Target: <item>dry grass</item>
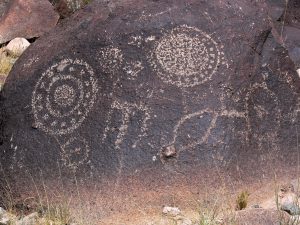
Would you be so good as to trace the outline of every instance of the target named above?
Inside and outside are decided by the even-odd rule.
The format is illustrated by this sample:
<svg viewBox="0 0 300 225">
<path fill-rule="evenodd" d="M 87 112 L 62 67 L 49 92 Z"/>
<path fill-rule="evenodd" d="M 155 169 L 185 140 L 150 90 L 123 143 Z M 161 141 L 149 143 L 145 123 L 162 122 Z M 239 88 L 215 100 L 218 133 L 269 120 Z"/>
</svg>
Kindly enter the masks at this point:
<svg viewBox="0 0 300 225">
<path fill-rule="evenodd" d="M 246 191 L 241 192 L 237 197 L 236 204 L 236 210 L 242 210 L 246 208 L 248 204 L 249 193 Z"/>
<path fill-rule="evenodd" d="M 12 58 L 8 56 L 5 56 L 4 52 L 3 54 L 0 54 L 0 74 L 8 75 L 11 70 L 15 60 Z"/>
</svg>

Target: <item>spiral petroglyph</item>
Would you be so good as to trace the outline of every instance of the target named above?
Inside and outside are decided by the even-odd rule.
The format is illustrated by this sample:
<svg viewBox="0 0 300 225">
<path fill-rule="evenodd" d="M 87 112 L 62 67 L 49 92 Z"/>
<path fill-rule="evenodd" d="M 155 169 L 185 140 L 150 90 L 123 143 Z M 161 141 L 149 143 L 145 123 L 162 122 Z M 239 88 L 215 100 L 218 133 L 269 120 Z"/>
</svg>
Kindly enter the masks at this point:
<svg viewBox="0 0 300 225">
<path fill-rule="evenodd" d="M 84 120 L 94 104 L 98 90 L 97 85 L 97 81 L 91 68 L 88 64 L 81 60 L 64 59 L 60 62 L 55 64 L 45 71 L 37 83 L 33 92 L 32 101 L 32 106 L 35 122 L 35 126 L 52 135 L 60 135 L 70 133 L 77 129 Z"/>
<path fill-rule="evenodd" d="M 62 159 L 63 161 L 65 166 L 71 169 L 75 170 L 81 165 L 85 164 L 87 161 L 89 156 L 90 148 L 86 140 L 82 138 L 76 138 L 72 137 L 74 138 L 69 139 L 65 144 L 61 146 L 62 155 Z"/>
<path fill-rule="evenodd" d="M 165 34 L 156 44 L 150 58 L 152 66 L 159 76 L 164 82 L 182 87 L 190 87 L 198 85 L 205 82 L 210 79 L 217 70 L 219 65 L 224 62 L 224 53 L 220 50 L 222 49 L 213 38 L 204 32 L 194 27 L 190 27 L 185 25 L 176 28 Z"/>
</svg>

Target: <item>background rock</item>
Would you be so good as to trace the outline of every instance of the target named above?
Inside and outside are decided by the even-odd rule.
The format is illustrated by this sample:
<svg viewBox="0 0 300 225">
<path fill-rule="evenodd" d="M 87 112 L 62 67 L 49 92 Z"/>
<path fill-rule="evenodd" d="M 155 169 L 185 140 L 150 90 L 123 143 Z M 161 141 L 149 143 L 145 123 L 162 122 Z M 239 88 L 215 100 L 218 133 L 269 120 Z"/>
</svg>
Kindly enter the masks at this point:
<svg viewBox="0 0 300 225">
<path fill-rule="evenodd" d="M 244 210 L 236 212 L 235 223 L 232 224 L 245 225 L 266 225 L 285 224 L 289 224 L 290 218 L 287 213 L 283 212 L 280 212 L 276 210 L 256 209 L 247 209 L 249 210 Z"/>
<path fill-rule="evenodd" d="M 17 37 L 23 37 L 29 39 L 34 37 L 38 37 L 48 31 L 52 29 L 57 23 L 59 16 L 54 10 L 52 6 L 49 1 L 45 0 L 41 0 L 37 1 L 33 0 L 11 0 L 8 4 L 6 13 L 1 17 L 0 24 L 0 44 L 4 43 L 13 39 Z"/>
<path fill-rule="evenodd" d="M 50 1 L 55 7 L 55 8 L 62 18 L 68 17 L 76 11 L 80 9 L 90 2 L 92 2 L 92 0 L 50 0 Z"/>
<path fill-rule="evenodd" d="M 0 3 L 0 19 L 2 17 L 6 10 L 9 0 L 2 0 Z"/>
</svg>

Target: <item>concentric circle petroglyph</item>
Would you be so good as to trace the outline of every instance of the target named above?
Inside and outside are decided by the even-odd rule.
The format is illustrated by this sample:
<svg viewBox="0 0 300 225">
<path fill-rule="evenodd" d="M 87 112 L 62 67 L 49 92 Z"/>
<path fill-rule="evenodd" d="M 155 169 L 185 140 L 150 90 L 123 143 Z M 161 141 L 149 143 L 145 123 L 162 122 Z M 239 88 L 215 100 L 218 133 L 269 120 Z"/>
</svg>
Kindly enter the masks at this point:
<svg viewBox="0 0 300 225">
<path fill-rule="evenodd" d="M 91 68 L 86 62 L 79 60 L 64 59 L 60 62 L 55 64 L 45 71 L 37 83 L 33 92 L 32 103 L 32 107 L 36 126 L 47 133 L 54 135 L 60 135 L 70 133 L 77 129 L 84 120 L 95 102 L 96 96 L 98 90 L 97 85 L 97 81 Z"/>
<path fill-rule="evenodd" d="M 90 148 L 86 140 L 82 138 L 70 138 L 65 144 L 61 146 L 62 155 L 62 159 L 64 163 L 65 166 L 71 169 L 76 169 L 81 165 L 85 164 L 87 161 L 89 156 Z"/>
<path fill-rule="evenodd" d="M 180 26 L 166 33 L 156 44 L 151 56 L 151 64 L 160 77 L 164 82 L 182 87 L 191 87 L 205 82 L 210 79 L 217 70 L 218 67 L 222 62 L 224 55 L 217 43 L 213 38 L 204 32 L 194 27 Z"/>
</svg>

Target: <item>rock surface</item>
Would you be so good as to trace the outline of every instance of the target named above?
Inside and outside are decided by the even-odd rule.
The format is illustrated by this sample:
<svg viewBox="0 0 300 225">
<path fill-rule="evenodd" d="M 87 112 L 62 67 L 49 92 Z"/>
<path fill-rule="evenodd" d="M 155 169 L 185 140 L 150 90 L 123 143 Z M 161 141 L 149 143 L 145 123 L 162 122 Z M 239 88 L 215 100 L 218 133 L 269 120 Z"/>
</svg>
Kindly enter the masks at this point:
<svg viewBox="0 0 300 225">
<path fill-rule="evenodd" d="M 38 219 L 39 217 L 38 213 L 33 213 L 31 214 L 26 216 L 22 218 L 16 222 L 16 225 L 33 225 L 37 224 Z"/>
<path fill-rule="evenodd" d="M 9 0 L 2 0 L 0 3 L 0 19 L 2 17 L 6 10 Z"/>
<path fill-rule="evenodd" d="M 287 213 L 281 212 L 276 211 L 278 210 L 255 209 L 249 209 L 247 210 L 243 210 L 236 213 L 236 216 L 233 223 L 231 224 L 246 225 L 273 225 L 286 224 L 286 225 L 290 224 L 291 220 Z"/>
<path fill-rule="evenodd" d="M 61 192 L 73 196 L 76 184 L 76 193 L 82 193 L 87 203 L 86 209 L 92 214 L 93 209 L 100 220 L 134 208 L 139 205 L 143 212 L 149 210 L 149 205 L 161 209 L 162 203 L 172 205 L 175 197 L 177 203 L 187 204 L 189 198 L 194 199 L 226 184 L 243 185 L 273 178 L 273 173 L 284 174 L 287 170 L 291 175 L 296 171 L 298 150 L 296 128 L 299 124 L 300 104 L 299 100 L 300 80 L 289 52 L 276 37 L 268 16 L 269 8 L 265 1 L 234 0 L 230 1 L 169 0 L 161 1 L 133 0 L 122 2 L 112 7 L 96 1 L 76 15 L 69 21 L 38 40 L 27 50 L 17 62 L 8 78 L 1 95 L 0 136 L 0 158 L 8 180 L 14 184 L 15 192 L 31 196 L 37 187 L 50 186 L 54 197 Z"/>
<path fill-rule="evenodd" d="M 38 0 L 40 1 L 32 0 L 12 0 L 7 4 L 7 9 L 5 13 L 1 18 L 0 23 L 0 44 L 7 42 L 15 38 L 20 37 L 28 38 L 38 37 L 48 31 L 52 29 L 57 23 L 59 16 L 54 10 L 52 6 L 49 1 L 45 0 Z"/>
<path fill-rule="evenodd" d="M 71 15 L 76 11 L 80 9 L 90 2 L 92 1 L 90 0 L 50 0 L 50 1 L 55 7 L 56 11 L 60 14 L 61 18 L 65 18 L 70 16 Z"/>
<path fill-rule="evenodd" d="M 287 184 L 282 186 L 278 195 L 278 202 L 280 209 L 287 212 L 291 215 L 299 215 L 300 213 L 299 202 L 299 198 L 297 194 L 295 192 L 295 186 L 291 183 L 292 184 Z"/>
</svg>

